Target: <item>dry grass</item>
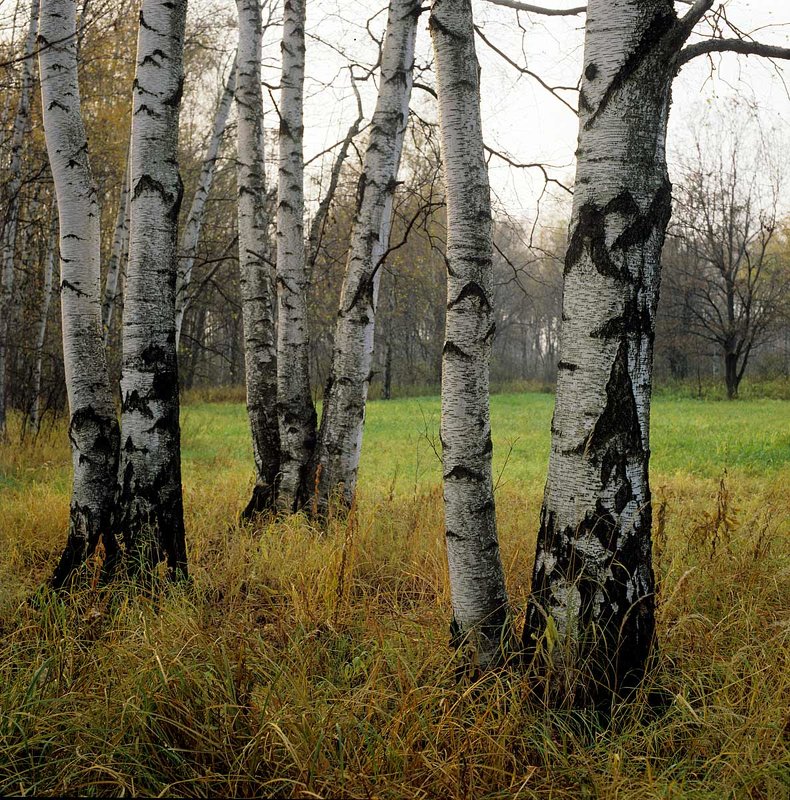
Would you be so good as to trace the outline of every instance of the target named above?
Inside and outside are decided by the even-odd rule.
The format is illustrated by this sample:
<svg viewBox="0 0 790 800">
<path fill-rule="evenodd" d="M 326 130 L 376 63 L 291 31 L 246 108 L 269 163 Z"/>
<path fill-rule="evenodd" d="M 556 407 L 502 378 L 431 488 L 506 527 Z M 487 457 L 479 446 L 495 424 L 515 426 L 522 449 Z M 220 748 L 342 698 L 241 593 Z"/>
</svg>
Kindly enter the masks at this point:
<svg viewBox="0 0 790 800">
<path fill-rule="evenodd" d="M 415 484 L 407 491 L 390 491 L 389 481 L 364 489 L 353 522 L 334 520 L 327 536 L 318 536 L 303 517 L 247 529 L 233 522 L 250 486 L 247 466 L 223 454 L 185 463 L 185 490 L 193 584 L 149 598 L 130 586 L 86 589 L 68 604 L 43 596 L 37 606 L 26 602 L 51 569 L 63 541 L 68 499 L 68 453 L 58 427 L 31 445 L 6 444 L 0 452 L 5 488 L 0 496 L 0 795 L 25 794 L 348 797 L 693 798 L 790 797 L 790 549 L 786 465 L 763 475 L 734 474 L 722 489 L 714 479 L 678 474 L 654 476 L 657 506 L 656 568 L 660 581 L 660 659 L 647 687 L 667 693 L 668 708 L 653 714 L 642 696 L 605 721 L 590 713 L 549 711 L 532 704 L 528 683 L 516 671 L 475 686 L 457 686 L 448 641 L 449 604 L 442 537 L 441 496 L 436 486 Z M 514 605 L 525 604 L 541 486 L 505 483 L 497 495 L 502 547 Z"/>
</svg>

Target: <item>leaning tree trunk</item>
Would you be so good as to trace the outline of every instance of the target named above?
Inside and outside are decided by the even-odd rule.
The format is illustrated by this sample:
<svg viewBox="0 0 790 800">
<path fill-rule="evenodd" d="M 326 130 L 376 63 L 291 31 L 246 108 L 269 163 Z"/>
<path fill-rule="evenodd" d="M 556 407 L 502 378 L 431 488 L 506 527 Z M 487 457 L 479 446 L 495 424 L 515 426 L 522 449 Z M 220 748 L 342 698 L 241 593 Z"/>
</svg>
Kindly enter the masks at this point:
<svg viewBox="0 0 790 800">
<path fill-rule="evenodd" d="M 251 429 L 256 476 L 252 497 L 241 516 L 245 518 L 275 507 L 279 469 L 279 434 L 277 414 L 277 362 L 275 320 L 275 272 L 270 257 L 267 226 L 263 124 L 263 106 L 260 77 L 262 28 L 261 9 L 258 0 L 238 0 L 239 34 L 236 99 L 238 115 L 237 129 L 238 143 L 237 167 L 240 282 L 245 346 L 247 406 Z"/>
<path fill-rule="evenodd" d="M 303 95 L 305 48 L 305 0 L 285 0 L 283 27 L 279 147 L 280 145 L 277 220 L 277 273 L 278 319 L 277 325 L 278 403 L 280 446 L 280 477 L 278 506 L 286 512 L 296 509 L 307 463 L 315 446 L 316 414 L 310 393 L 307 306 L 307 276 L 304 235 L 303 152 Z"/>
<path fill-rule="evenodd" d="M 13 293 L 15 273 L 15 255 L 20 206 L 20 192 L 22 184 L 22 151 L 30 124 L 30 106 L 33 84 L 34 57 L 39 17 L 39 0 L 33 0 L 31 7 L 31 16 L 22 63 L 22 80 L 19 92 L 19 99 L 11 137 L 10 160 L 8 169 L 9 177 L 5 188 L 7 199 L 2 241 L 2 262 L 0 298 L 0 436 L 4 435 L 6 427 L 6 384 L 5 380 L 10 319 L 13 305 Z"/>
<path fill-rule="evenodd" d="M 483 670 L 502 660 L 508 640 L 508 602 L 497 538 L 492 472 L 492 449 L 489 404 L 489 367 L 494 329 L 492 216 L 480 114 L 479 70 L 475 49 L 471 0 L 436 0 L 431 11 L 430 24 L 436 63 L 442 152 L 447 202 L 447 304 L 445 340 L 442 363 L 442 401 L 441 424 L 446 540 L 453 612 L 453 644 L 471 646 L 476 664 Z"/>
<path fill-rule="evenodd" d="M 320 430 L 306 489 L 307 494 L 316 491 L 315 503 L 323 511 L 333 495 L 349 506 L 355 493 L 373 351 L 375 318 L 382 261 L 388 245 L 396 180 L 407 122 L 413 74 L 415 40 L 420 7 L 419 0 L 391 0 L 381 59 L 381 76 L 377 105 L 370 125 L 370 135 L 359 186 L 358 202 L 336 324 L 332 365 L 325 392 Z"/>
<path fill-rule="evenodd" d="M 119 286 L 119 277 L 122 267 L 122 259 L 127 246 L 129 233 L 129 159 L 130 153 L 127 149 L 126 167 L 119 197 L 119 206 L 117 211 L 111 252 L 108 265 L 102 304 L 102 319 L 105 348 L 109 344 L 112 323 L 117 302 Z"/>
<path fill-rule="evenodd" d="M 103 540 L 107 559 L 112 563 L 118 551 L 112 529 L 116 492 L 119 434 L 102 339 L 100 308 L 100 212 L 96 189 L 88 158 L 88 145 L 81 112 L 76 53 L 76 6 L 73 0 L 44 0 L 39 31 L 42 108 L 45 137 L 57 198 L 60 233 L 61 299 L 64 363 L 70 416 L 69 429 L 74 473 L 67 545 L 50 583 L 58 589 L 68 583 L 76 570 Z"/>
<path fill-rule="evenodd" d="M 215 114 L 212 131 L 193 200 L 186 219 L 180 250 L 176 297 L 176 350 L 179 348 L 183 318 L 189 303 L 188 294 L 207 200 L 212 186 L 219 150 L 226 127 L 235 91 L 236 79 L 236 66 L 234 60 Z"/>
<path fill-rule="evenodd" d="M 689 30 L 676 19 L 671 0 L 589 0 L 580 109 L 577 177 L 565 267 L 560 357 L 550 460 L 523 643 L 538 670 L 547 670 L 550 691 L 575 691 L 577 701 L 602 700 L 637 683 L 644 673 L 654 638 L 654 579 L 651 561 L 651 499 L 648 481 L 649 427 L 655 317 L 660 275 L 659 260 L 671 206 L 671 189 L 665 161 L 666 126 L 676 55 Z"/>
<path fill-rule="evenodd" d="M 179 113 L 183 84 L 183 53 L 186 0 L 142 0 L 133 99 L 130 174 L 130 240 L 124 303 L 121 376 L 122 424 L 120 521 L 132 573 L 152 571 L 160 561 L 166 560 L 171 577 L 187 576 L 181 480 L 178 370 L 175 345 L 175 290 L 177 266 L 177 230 L 182 188 L 177 159 Z"/>
<path fill-rule="evenodd" d="M 43 275 L 41 301 L 38 309 L 39 313 L 35 347 L 35 359 L 31 382 L 31 398 L 29 414 L 30 424 L 35 435 L 39 432 L 41 421 L 41 383 L 43 368 L 43 358 L 47 326 L 51 302 L 55 259 L 58 248 L 58 217 L 54 207 L 51 211 L 51 222 L 43 268 Z"/>
</svg>

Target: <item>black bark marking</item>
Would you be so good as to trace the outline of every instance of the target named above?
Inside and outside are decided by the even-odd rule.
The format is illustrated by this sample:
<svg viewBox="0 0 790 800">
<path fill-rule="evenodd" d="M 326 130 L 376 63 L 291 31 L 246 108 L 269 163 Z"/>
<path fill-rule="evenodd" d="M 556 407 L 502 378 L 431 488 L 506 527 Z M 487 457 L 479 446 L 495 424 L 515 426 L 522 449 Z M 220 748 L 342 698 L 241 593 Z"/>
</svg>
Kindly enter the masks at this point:
<svg viewBox="0 0 790 800">
<path fill-rule="evenodd" d="M 667 180 L 658 190 L 652 199 L 647 212 L 643 214 L 637 213 L 635 218 L 616 239 L 612 246 L 613 250 L 626 251 L 633 247 L 645 244 L 654 232 L 658 231 L 663 235 L 671 216 L 671 185 Z"/>
<path fill-rule="evenodd" d="M 627 281 L 632 280 L 626 269 L 622 270 L 612 259 L 605 237 L 607 217 L 611 214 L 617 214 L 628 216 L 639 214 L 639 207 L 629 191 L 625 189 L 602 208 L 593 202 L 586 203 L 580 208 L 578 222 L 572 233 L 566 254 L 564 274 L 567 276 L 586 250 L 599 274 Z"/>
<path fill-rule="evenodd" d="M 450 310 L 468 298 L 473 298 L 477 300 L 482 311 L 491 311 L 491 305 L 487 293 L 480 284 L 474 281 L 468 281 L 462 288 L 456 298 L 448 303 L 447 309 Z"/>
<path fill-rule="evenodd" d="M 470 480 L 478 482 L 482 481 L 484 477 L 482 473 L 462 465 L 457 465 L 448 472 L 444 474 L 444 480 Z"/>
<path fill-rule="evenodd" d="M 444 346 L 443 351 L 443 355 L 447 355 L 456 356 L 464 360 L 469 361 L 473 360 L 473 356 L 462 349 L 451 341 L 447 341 Z"/>
<path fill-rule="evenodd" d="M 673 30 L 678 20 L 673 12 L 659 10 L 642 35 L 641 39 L 610 82 L 597 108 L 585 123 L 585 129 L 590 129 L 599 117 L 606 109 L 613 98 L 645 61 L 661 44 L 666 34 Z"/>
</svg>

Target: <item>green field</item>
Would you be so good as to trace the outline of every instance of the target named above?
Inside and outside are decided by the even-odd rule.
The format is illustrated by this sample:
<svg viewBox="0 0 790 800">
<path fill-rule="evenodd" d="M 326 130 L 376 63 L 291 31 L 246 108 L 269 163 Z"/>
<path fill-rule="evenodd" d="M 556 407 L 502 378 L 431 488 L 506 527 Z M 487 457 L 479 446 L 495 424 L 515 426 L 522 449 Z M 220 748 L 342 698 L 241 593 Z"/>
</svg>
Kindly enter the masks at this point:
<svg viewBox="0 0 790 800">
<path fill-rule="evenodd" d="M 68 603 L 46 597 L 35 607 L 26 602 L 50 573 L 62 545 L 68 512 L 69 451 L 62 421 L 33 443 L 14 436 L 0 447 L 0 794 L 282 795 L 299 797 L 788 798 L 790 787 L 790 401 L 707 402 L 663 396 L 653 403 L 652 476 L 655 503 L 660 655 L 646 688 L 660 689 L 669 700 L 662 714 L 649 713 L 644 697 L 620 709 L 611 721 L 536 707 L 528 682 L 515 671 L 476 687 L 455 683 L 448 641 L 449 602 L 443 546 L 437 397 L 369 403 L 356 515 L 331 520 L 324 535 L 301 516 L 244 528 L 235 521 L 253 483 L 245 408 L 235 403 L 190 403 L 183 408 L 184 491 L 193 585 L 151 600 L 131 586 L 91 587 L 91 583 Z M 552 395 L 535 393 L 492 397 L 498 520 L 509 590 L 516 614 L 526 601 L 548 450 Z"/>
</svg>

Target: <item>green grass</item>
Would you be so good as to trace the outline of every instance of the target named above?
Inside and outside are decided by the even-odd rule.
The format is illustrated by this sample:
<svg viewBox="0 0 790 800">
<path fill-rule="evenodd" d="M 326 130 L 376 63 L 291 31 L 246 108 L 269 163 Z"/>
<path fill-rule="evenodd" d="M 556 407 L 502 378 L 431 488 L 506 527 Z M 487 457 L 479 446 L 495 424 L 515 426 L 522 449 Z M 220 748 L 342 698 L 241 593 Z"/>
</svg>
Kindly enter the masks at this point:
<svg viewBox="0 0 790 800">
<path fill-rule="evenodd" d="M 448 640 L 449 600 L 444 557 L 439 463 L 431 445 L 438 430 L 439 399 L 427 397 L 369 404 L 357 513 L 349 520 L 333 519 L 323 537 L 301 516 L 248 528 L 235 522 L 251 488 L 251 456 L 245 412 L 241 404 L 190 402 L 183 410 L 184 494 L 193 585 L 150 600 L 133 587 L 86 588 L 68 603 L 46 597 L 38 609 L 25 602 L 50 572 L 63 542 L 68 511 L 69 451 L 62 421 L 33 443 L 12 436 L 0 455 L 0 794 L 144 795 L 429 798 L 777 798 L 790 797 L 790 402 L 766 399 L 714 403 L 663 395 L 654 402 L 652 480 L 656 505 L 655 565 L 659 588 L 659 662 L 647 682 L 671 699 L 663 715 L 650 714 L 642 696 L 605 723 L 590 714 L 553 711 L 534 705 L 528 682 L 516 671 L 475 687 L 455 684 Z M 516 613 L 526 602 L 548 451 L 551 395 L 497 395 L 492 401 L 498 522 L 510 594 Z"/>
<path fill-rule="evenodd" d="M 762 477 L 790 464 L 790 402 L 767 399 L 723 403 L 659 396 L 654 402 L 652 424 L 652 470 L 654 479 L 679 473 L 716 479 L 724 472 Z M 359 480 L 362 493 L 375 493 L 394 484 L 396 491 L 405 492 L 437 485 L 441 479 L 440 463 L 433 449 L 438 446 L 440 405 L 438 397 L 369 402 Z M 494 473 L 501 485 L 543 482 L 548 460 L 553 396 L 541 393 L 496 395 L 492 397 L 492 428 L 494 443 Z M 185 464 L 201 468 L 221 468 L 252 463 L 246 412 L 242 405 L 231 403 L 197 403 L 186 406 L 183 412 L 183 453 Z"/>
</svg>

